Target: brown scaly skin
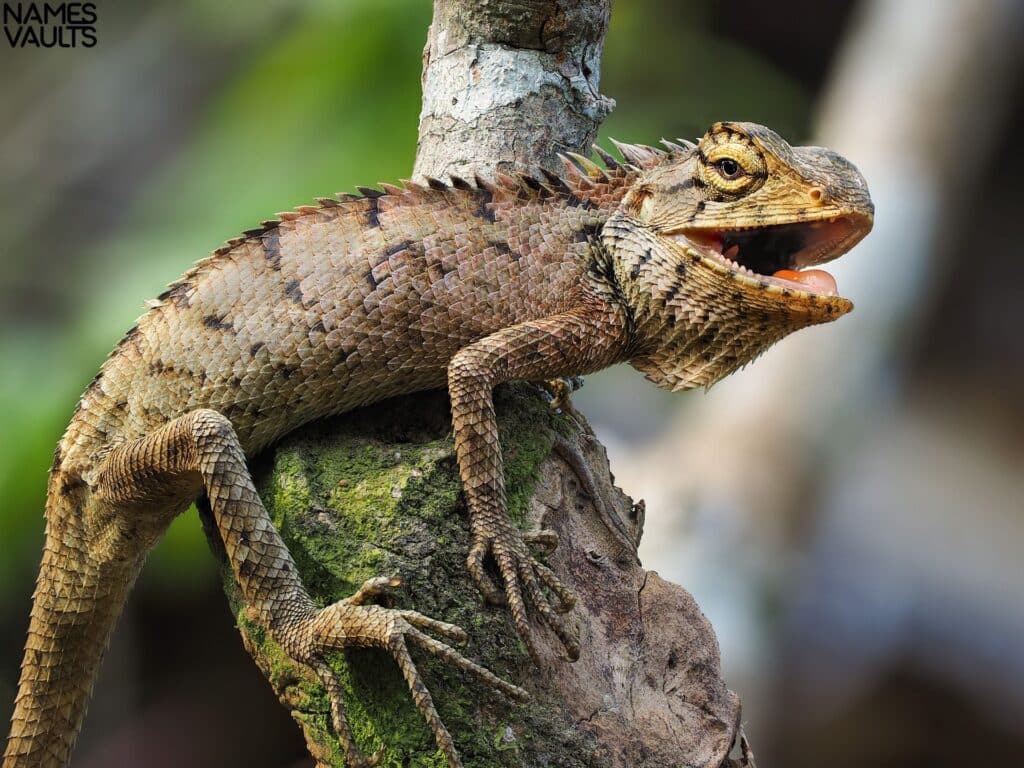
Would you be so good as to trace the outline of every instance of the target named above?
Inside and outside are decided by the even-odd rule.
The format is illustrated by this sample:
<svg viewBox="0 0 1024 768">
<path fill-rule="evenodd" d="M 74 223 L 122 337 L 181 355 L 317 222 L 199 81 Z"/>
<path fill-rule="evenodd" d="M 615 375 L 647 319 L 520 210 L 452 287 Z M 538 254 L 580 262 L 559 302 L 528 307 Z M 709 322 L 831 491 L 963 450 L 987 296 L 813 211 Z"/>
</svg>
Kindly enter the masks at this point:
<svg viewBox="0 0 1024 768">
<path fill-rule="evenodd" d="M 372 579 L 356 595 L 318 610 L 253 487 L 245 459 L 302 423 L 402 393 L 448 385 L 457 454 L 469 508 L 473 542 L 467 565 L 487 598 L 508 604 L 517 632 L 530 645 L 526 605 L 532 605 L 575 658 L 580 647 L 557 614 L 572 607 L 572 593 L 527 550 L 526 541 L 550 544 L 550 535 L 521 535 L 508 520 L 491 390 L 500 382 L 576 376 L 627 360 L 663 388 L 707 387 L 795 329 L 834 319 L 852 308 L 847 300 L 744 271 L 743 265 L 776 269 L 817 263 L 840 255 L 871 229 L 872 204 L 857 169 L 833 153 L 817 148 L 793 148 L 763 126 L 716 123 L 698 146 L 668 144 L 668 151 L 621 144 L 625 164 L 601 152 L 607 169 L 575 155 L 564 178 L 500 177 L 494 182 L 389 186 L 304 207 L 228 243 L 170 287 L 122 340 L 82 398 L 56 453 L 49 483 L 45 545 L 4 767 L 66 765 L 103 650 L 144 558 L 174 516 L 200 495 L 206 495 L 248 607 L 289 654 L 318 671 L 332 698 L 335 727 L 351 766 L 371 765 L 353 743 L 338 689 L 323 654 L 348 646 L 374 646 L 390 651 L 452 767 L 460 761 L 407 649 L 410 641 L 513 697 L 526 695 L 424 632 L 461 641 L 462 629 L 415 613 L 366 603 L 393 583 Z M 489 556 L 497 563 L 504 585 L 494 584 L 482 566 Z"/>
</svg>

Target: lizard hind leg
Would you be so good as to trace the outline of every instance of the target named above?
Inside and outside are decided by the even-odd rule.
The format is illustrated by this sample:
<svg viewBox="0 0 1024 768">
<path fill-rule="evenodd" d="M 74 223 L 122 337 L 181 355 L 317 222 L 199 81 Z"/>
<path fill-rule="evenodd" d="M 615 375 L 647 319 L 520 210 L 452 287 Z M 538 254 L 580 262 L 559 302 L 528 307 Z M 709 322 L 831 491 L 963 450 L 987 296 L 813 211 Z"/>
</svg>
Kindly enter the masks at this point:
<svg viewBox="0 0 1024 768">
<path fill-rule="evenodd" d="M 205 492 L 208 508 L 249 611 L 290 657 L 313 668 L 324 683 L 331 702 L 332 720 L 349 766 L 373 766 L 380 756 L 365 756 L 357 747 L 346 718 L 341 688 L 325 658 L 329 653 L 351 647 L 375 647 L 387 651 L 397 663 L 409 685 L 413 699 L 453 768 L 460 765 L 450 734 L 444 726 L 408 652 L 407 640 L 513 698 L 525 698 L 525 692 L 478 666 L 447 645 L 423 633 L 424 629 L 461 643 L 467 636 L 460 628 L 409 610 L 382 607 L 369 602 L 399 584 L 398 580 L 383 576 L 368 580 L 354 595 L 321 609 L 314 602 L 301 581 L 295 563 L 255 490 L 241 447 L 228 419 L 213 410 L 196 410 L 169 423 L 149 435 L 110 453 L 100 474 L 99 490 L 112 505 L 131 506 L 166 493 L 166 488 L 189 489 L 193 497 Z"/>
</svg>

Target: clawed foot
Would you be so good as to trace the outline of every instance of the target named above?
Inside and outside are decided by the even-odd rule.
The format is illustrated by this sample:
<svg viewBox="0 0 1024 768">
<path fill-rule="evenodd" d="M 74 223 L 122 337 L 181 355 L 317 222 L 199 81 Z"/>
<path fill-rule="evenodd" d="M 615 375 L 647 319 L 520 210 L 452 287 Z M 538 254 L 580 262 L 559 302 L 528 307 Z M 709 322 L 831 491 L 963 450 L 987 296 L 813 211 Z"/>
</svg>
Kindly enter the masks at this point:
<svg viewBox="0 0 1024 768">
<path fill-rule="evenodd" d="M 539 657 L 527 619 L 526 598 L 539 613 L 545 623 L 558 637 L 565 648 L 569 660 L 574 661 L 579 657 L 579 643 L 566 626 L 560 615 L 570 610 L 575 605 L 575 596 L 561 582 L 550 568 L 536 560 L 527 549 L 526 543 L 538 544 L 553 549 L 558 543 L 557 533 L 546 530 L 523 535 L 509 527 L 503 527 L 496 535 L 475 535 L 467 563 L 471 575 L 488 601 L 497 604 L 507 604 L 512 615 L 516 630 L 534 658 Z M 498 567 L 505 585 L 504 591 L 500 590 L 485 570 L 484 561 L 488 554 L 492 556 Z M 551 600 L 544 591 L 545 585 L 556 599 Z"/>
<path fill-rule="evenodd" d="M 322 609 L 290 636 L 286 646 L 293 657 L 311 666 L 322 680 L 330 698 L 333 724 L 344 751 L 349 768 L 376 766 L 382 756 L 380 752 L 368 757 L 357 748 L 345 715 L 341 685 L 324 657 L 325 653 L 351 647 L 374 647 L 386 650 L 398 665 L 408 685 L 415 704 L 433 732 L 438 746 L 448 759 L 451 768 L 460 768 L 461 763 L 451 737 L 436 711 L 430 694 L 422 680 L 408 649 L 409 642 L 473 675 L 488 686 L 519 700 L 529 697 L 524 690 L 499 678 L 488 670 L 467 659 L 449 645 L 425 633 L 429 631 L 458 643 L 466 641 L 466 633 L 459 627 L 429 617 L 412 610 L 393 609 L 366 603 L 400 584 L 398 579 L 380 577 L 366 581 L 353 596 Z"/>
</svg>

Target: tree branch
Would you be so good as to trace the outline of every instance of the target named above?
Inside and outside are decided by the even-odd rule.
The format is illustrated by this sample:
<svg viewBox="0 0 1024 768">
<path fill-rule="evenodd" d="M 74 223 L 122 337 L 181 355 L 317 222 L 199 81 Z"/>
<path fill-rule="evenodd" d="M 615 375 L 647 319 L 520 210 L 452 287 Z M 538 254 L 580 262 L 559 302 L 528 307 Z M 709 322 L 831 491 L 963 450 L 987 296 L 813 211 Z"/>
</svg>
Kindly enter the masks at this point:
<svg viewBox="0 0 1024 768">
<path fill-rule="evenodd" d="M 591 0 L 576 3 L 545 0 L 478 3 L 465 0 L 437 0 L 424 54 L 423 99 L 415 174 L 428 176 L 492 174 L 495 169 L 517 168 L 558 170 L 557 152 L 590 147 L 600 124 L 614 106 L 614 101 L 599 94 L 600 58 L 610 13 L 610 0 Z"/>
</svg>

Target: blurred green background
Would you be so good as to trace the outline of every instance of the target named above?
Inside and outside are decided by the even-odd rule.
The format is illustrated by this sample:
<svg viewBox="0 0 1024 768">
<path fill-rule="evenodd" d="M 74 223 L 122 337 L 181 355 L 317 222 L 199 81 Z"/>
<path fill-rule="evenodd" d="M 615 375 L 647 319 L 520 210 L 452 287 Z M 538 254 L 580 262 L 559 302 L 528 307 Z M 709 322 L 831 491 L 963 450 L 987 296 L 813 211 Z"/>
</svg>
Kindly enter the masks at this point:
<svg viewBox="0 0 1024 768">
<path fill-rule="evenodd" d="M 270 215 L 334 192 L 410 175 L 415 153 L 422 49 L 432 9 L 426 0 L 272 2 L 240 4 L 195 0 L 138 3 L 108 0 L 99 3 L 99 44 L 90 50 L 0 50 L 0 435 L 0 717 L 5 721 L 15 688 L 32 584 L 42 542 L 44 488 L 51 454 L 80 394 L 109 350 L 143 308 L 141 303 L 222 242 Z M 300 738 L 244 654 L 219 591 L 216 570 L 193 510 L 176 521 L 145 570 L 109 654 L 76 759 L 78 765 L 300 765 L 303 756 Z M 632 0 L 615 6 L 603 61 L 602 92 L 618 101 L 600 136 L 639 142 L 699 135 L 716 119 L 751 119 L 771 126 L 795 144 L 808 138 L 829 68 L 857 9 L 857 3 Z M 1021 747 L 1022 729 L 972 708 L 934 679 L 908 684 L 895 672 L 878 694 L 897 707 L 921 708 L 925 724 L 967 707 L 974 732 Z M 625 372 L 615 372 L 588 385 L 581 401 L 608 439 L 630 447 L 644 436 L 635 423 L 653 426 L 686 403 L 647 387 L 640 422 L 618 423 L 612 410 Z M 766 756 L 786 756 L 778 765 L 811 765 L 800 748 L 801 724 L 747 709 Z M 871 765 L 948 765 L 910 736 L 884 740 Z M 841 754 L 851 734 L 871 731 L 870 709 L 859 699 L 848 707 L 849 725 L 828 748 Z M 999 137 L 1021 126 L 1021 98 L 1014 92 Z M 776 597 L 759 606 L 753 622 L 777 622 Z M 1018 362 L 1020 344 L 996 351 L 989 368 L 1000 369 L 999 354 Z M 922 343 L 922 356 L 941 359 L 949 347 Z M 1007 461 L 1019 469 L 1019 433 Z M 999 397 L 1017 398 L 1021 390 L 1009 386 Z"/>
</svg>

